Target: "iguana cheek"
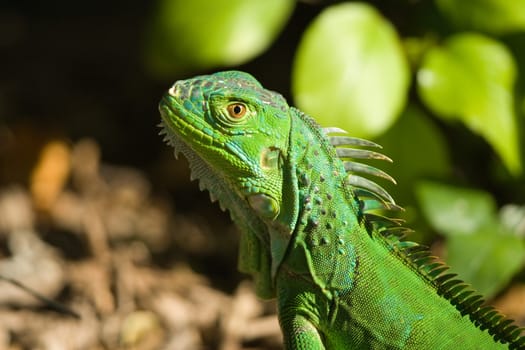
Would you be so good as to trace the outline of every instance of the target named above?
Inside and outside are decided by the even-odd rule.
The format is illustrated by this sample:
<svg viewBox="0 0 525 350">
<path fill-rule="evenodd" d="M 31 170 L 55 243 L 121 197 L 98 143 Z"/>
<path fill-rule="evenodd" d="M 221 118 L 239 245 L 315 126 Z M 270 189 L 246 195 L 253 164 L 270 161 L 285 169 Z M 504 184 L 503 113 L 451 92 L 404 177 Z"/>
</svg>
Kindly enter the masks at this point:
<svg viewBox="0 0 525 350">
<path fill-rule="evenodd" d="M 257 214 L 263 218 L 268 219 L 274 219 L 278 216 L 280 209 L 276 200 L 267 195 L 259 193 L 260 194 L 254 194 L 247 197 L 248 202 L 251 207 Z"/>
</svg>

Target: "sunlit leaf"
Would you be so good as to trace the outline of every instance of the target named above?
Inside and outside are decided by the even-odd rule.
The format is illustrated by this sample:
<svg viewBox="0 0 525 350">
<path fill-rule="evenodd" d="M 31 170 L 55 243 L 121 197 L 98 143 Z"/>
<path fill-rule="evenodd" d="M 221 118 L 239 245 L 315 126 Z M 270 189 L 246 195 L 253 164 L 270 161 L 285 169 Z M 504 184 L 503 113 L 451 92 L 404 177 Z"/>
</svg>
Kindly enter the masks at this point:
<svg viewBox="0 0 525 350">
<path fill-rule="evenodd" d="M 416 185 L 416 194 L 424 215 L 435 230 L 442 234 L 447 236 L 462 235 L 469 235 L 475 233 L 480 227 L 493 221 L 496 214 L 496 206 L 491 196 L 486 192 L 463 188 L 455 187 L 435 182 L 423 181 Z"/>
<path fill-rule="evenodd" d="M 192 70 L 234 65 L 244 63 L 264 51 L 272 42 L 283 27 L 292 12 L 295 2 L 291 0 L 216 0 L 212 1 L 200 0 L 161 0 L 153 22 L 152 28 L 147 38 L 148 42 L 148 61 L 153 71 L 162 74 L 177 72 L 187 69 Z"/>
<path fill-rule="evenodd" d="M 501 208 L 500 213 L 500 220 L 504 227 L 511 231 L 516 235 L 525 238 L 525 206 L 521 206 L 513 204 L 507 204 Z"/>
<path fill-rule="evenodd" d="M 447 16 L 458 25 L 465 28 L 486 31 L 495 34 L 499 34 L 525 30 L 525 0 L 437 0 L 438 8 Z"/>
<path fill-rule="evenodd" d="M 509 170 L 515 173 L 521 172 L 521 164 L 515 115 L 513 90 L 516 74 L 515 64 L 512 56 L 504 45 L 492 39 L 476 34 L 460 34 L 452 37 L 441 46 L 431 49 L 425 56 L 421 67 L 417 75 L 418 89 L 423 100 L 438 116 L 450 119 L 456 118 L 462 121 L 473 131 L 483 136 L 498 153 Z"/>
<path fill-rule="evenodd" d="M 451 272 L 458 273 L 459 277 L 474 286 L 479 292 L 488 297 L 492 296 L 508 284 L 513 276 L 523 267 L 525 260 L 525 242 L 523 238 L 506 231 L 499 223 L 494 223 L 480 227 L 479 231 L 472 235 L 457 235 L 448 238 L 446 242 L 446 261 L 452 267 Z"/>
<path fill-rule="evenodd" d="M 417 196 L 424 215 L 436 231 L 446 236 L 446 262 L 452 267 L 451 272 L 457 273 L 460 278 L 473 285 L 479 292 L 489 297 L 500 291 L 523 266 L 525 262 L 525 241 L 518 230 L 519 224 L 524 222 L 525 212 L 522 208 L 507 209 L 498 216 L 494 199 L 486 192 L 446 185 L 429 181 L 418 183 L 416 188 Z"/>
<path fill-rule="evenodd" d="M 296 104 L 307 113 L 312 115 L 324 126 L 338 126 L 346 129 L 355 136 L 372 137 L 380 134 L 394 122 L 405 102 L 409 79 L 408 67 L 395 29 L 372 6 L 362 3 L 343 3 L 326 8 L 308 27 L 300 43 L 293 66 L 292 87 Z"/>
</svg>

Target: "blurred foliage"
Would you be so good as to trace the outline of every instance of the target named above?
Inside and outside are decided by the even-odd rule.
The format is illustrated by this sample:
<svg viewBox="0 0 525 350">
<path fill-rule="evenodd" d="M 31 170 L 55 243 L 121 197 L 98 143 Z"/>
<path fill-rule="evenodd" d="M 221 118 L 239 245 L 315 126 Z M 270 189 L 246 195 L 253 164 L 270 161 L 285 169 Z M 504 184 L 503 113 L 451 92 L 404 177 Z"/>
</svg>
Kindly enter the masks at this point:
<svg viewBox="0 0 525 350">
<path fill-rule="evenodd" d="M 429 243 L 434 232 L 444 236 L 447 260 L 462 277 L 489 296 L 495 295 L 523 268 L 525 254 L 522 216 L 525 185 L 522 169 L 525 103 L 525 0 L 437 0 L 431 1 L 399 0 L 394 2 L 368 1 L 305 1 L 300 7 L 309 7 L 312 14 L 298 40 L 294 58 L 290 60 L 290 90 L 296 105 L 324 125 L 346 128 L 352 135 L 377 139 L 396 163 L 384 167 L 396 177 L 400 186 L 390 189 L 401 204 L 407 206 L 406 218 L 409 224 L 425 234 L 421 239 Z M 149 49 L 149 66 L 156 72 L 207 71 L 223 68 L 246 69 L 246 65 L 284 34 L 298 30 L 285 22 L 293 17 L 291 1 L 230 1 L 226 7 L 222 2 L 160 0 L 158 13 L 153 19 Z M 265 75 L 271 76 L 279 73 L 267 69 Z M 255 74 L 264 82 L 272 79 Z"/>
<path fill-rule="evenodd" d="M 435 230 L 447 237 L 447 253 L 446 260 L 452 267 L 452 272 L 456 272 L 465 279 L 472 282 L 480 292 L 489 297 L 495 294 L 508 284 L 513 275 L 520 271 L 525 261 L 525 231 L 522 227 L 525 223 L 525 207 L 505 207 L 498 215 L 496 205 L 490 194 L 482 191 L 463 188 L 459 188 L 432 182 L 420 182 L 417 187 L 417 194 L 423 213 Z"/>
<path fill-rule="evenodd" d="M 493 34 L 498 34 L 509 33 L 515 31 L 520 31 L 525 29 L 525 0 L 482 0 L 468 1 L 446 0 L 437 0 L 436 2 L 440 10 L 455 24 L 464 28 L 478 30 Z"/>
<path fill-rule="evenodd" d="M 356 137 L 373 137 L 381 134 L 395 121 L 406 98 L 409 79 L 408 63 L 402 51 L 400 40 L 391 24 L 382 17 L 372 6 L 362 3 L 342 3 L 326 9 L 313 21 L 305 33 L 298 47 L 293 72 L 293 94 L 298 107 L 314 116 L 325 126 L 337 125 L 352 132 Z"/>
<path fill-rule="evenodd" d="M 294 0 L 217 0 L 213 1 L 199 0 L 186 1 L 182 0 L 160 0 L 154 23 L 148 37 L 150 66 L 155 73 L 163 75 L 172 74 L 186 70 L 206 69 L 213 66 L 238 64 L 246 61 L 261 53 L 273 41 L 288 19 L 293 9 Z"/>
<path fill-rule="evenodd" d="M 395 162 L 382 165 L 382 168 L 398 180 L 398 184 L 389 188 L 398 202 L 405 205 L 415 203 L 414 195 L 412 190 L 415 182 L 422 178 L 445 178 L 452 174 L 452 165 L 445 139 L 436 126 L 423 110 L 414 105 L 408 105 L 394 126 L 378 138 L 378 142 L 382 145 L 385 151 Z M 417 144 L 417 149 L 413 146 Z"/>
<path fill-rule="evenodd" d="M 417 77 L 418 88 L 424 102 L 439 116 L 443 118 L 457 118 L 463 122 L 473 131 L 483 136 L 494 148 L 498 152 L 509 169 L 514 172 L 520 172 L 521 168 L 514 105 L 513 90 L 516 73 L 514 60 L 507 48 L 497 41 L 478 34 L 457 34 L 446 40 L 442 46 L 432 48 L 425 56 Z"/>
</svg>

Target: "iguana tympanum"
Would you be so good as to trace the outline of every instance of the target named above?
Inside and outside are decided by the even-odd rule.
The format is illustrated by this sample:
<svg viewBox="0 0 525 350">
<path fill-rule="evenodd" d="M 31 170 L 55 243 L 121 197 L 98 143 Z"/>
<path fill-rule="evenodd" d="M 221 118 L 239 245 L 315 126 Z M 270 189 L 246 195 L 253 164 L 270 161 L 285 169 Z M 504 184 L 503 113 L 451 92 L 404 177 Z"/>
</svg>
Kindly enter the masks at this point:
<svg viewBox="0 0 525 350">
<path fill-rule="evenodd" d="M 377 176 L 391 180 L 383 171 L 356 161 L 362 159 L 389 159 L 371 149 L 378 147 L 375 143 L 351 137 L 339 128 L 320 128 L 313 119 L 288 104 L 280 94 L 264 89 L 256 79 L 244 72 L 227 71 L 176 82 L 163 97 L 159 106 L 165 139 L 189 160 L 193 178 L 199 178 L 201 188 L 209 190 L 211 199 L 230 212 L 241 233 L 239 269 L 253 275 L 257 293 L 262 298 L 277 297 L 279 320 L 287 349 L 525 349 L 525 337 L 520 336 L 522 330 L 488 306 L 463 283 L 446 272 L 447 268 L 420 246 L 400 239 L 408 231 L 395 220 L 378 214 L 378 210 L 399 210 L 390 195 L 374 182 L 362 176 Z"/>
</svg>

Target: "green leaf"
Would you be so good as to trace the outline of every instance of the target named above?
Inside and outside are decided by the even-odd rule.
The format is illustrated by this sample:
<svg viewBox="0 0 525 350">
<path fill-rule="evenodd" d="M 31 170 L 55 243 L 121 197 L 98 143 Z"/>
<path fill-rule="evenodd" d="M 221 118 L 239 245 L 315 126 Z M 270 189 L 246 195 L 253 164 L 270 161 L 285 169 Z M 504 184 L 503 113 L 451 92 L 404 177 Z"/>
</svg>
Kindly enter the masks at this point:
<svg viewBox="0 0 525 350">
<path fill-rule="evenodd" d="M 449 18 L 460 26 L 471 29 L 486 31 L 495 34 L 501 34 L 525 30 L 525 0 L 437 0 L 438 8 Z"/>
<path fill-rule="evenodd" d="M 497 215 L 496 205 L 491 196 L 486 192 L 454 187 L 433 182 L 420 182 L 416 188 L 417 196 L 423 213 L 435 230 L 446 236 L 446 261 L 452 267 L 451 272 L 457 273 L 460 278 L 473 285 L 479 292 L 488 297 L 492 296 L 508 284 L 511 278 L 522 268 L 525 261 L 525 242 L 519 228 L 523 229 L 523 222 L 525 222 L 525 209 L 515 206 L 502 208 L 501 215 Z"/>
<path fill-rule="evenodd" d="M 409 105 L 396 122 L 387 132 L 377 139 L 378 143 L 383 146 L 383 152 L 392 159 L 393 163 L 381 164 L 381 168 L 394 177 L 397 181 L 397 186 L 391 186 L 394 197 L 401 205 L 414 204 L 414 183 L 424 178 L 443 178 L 450 174 L 451 167 L 445 140 L 437 128 L 423 111 L 413 105 Z"/>
<path fill-rule="evenodd" d="M 490 223 L 495 220 L 496 206 L 491 196 L 486 192 L 450 186 L 436 182 L 422 181 L 416 185 L 416 195 L 420 204 L 423 213 L 433 228 L 440 233 L 446 236 L 467 235 L 473 234 L 483 226 Z"/>
<path fill-rule="evenodd" d="M 515 64 L 512 56 L 504 45 L 492 39 L 476 34 L 459 34 L 448 39 L 442 46 L 431 49 L 425 56 L 417 76 L 418 90 L 424 102 L 439 116 L 446 119 L 452 119 L 457 118 L 467 125 L 472 131 L 481 135 L 498 153 L 509 170 L 515 174 L 521 173 L 521 164 L 514 106 L 513 90 L 516 74 Z"/>
<path fill-rule="evenodd" d="M 395 29 L 372 6 L 362 3 L 343 3 L 328 7 L 312 22 L 305 32 L 297 51 L 293 67 L 292 84 L 293 95 L 297 106 L 326 126 L 339 126 L 351 132 L 354 136 L 371 137 L 381 134 L 395 121 L 405 102 L 409 81 L 409 69 Z"/>
<path fill-rule="evenodd" d="M 460 278 L 471 284 L 481 293 L 487 297 L 491 297 L 508 284 L 513 276 L 522 269 L 525 259 L 525 246 L 523 238 L 506 231 L 499 223 L 495 222 L 481 228 L 476 234 L 467 236 L 463 235 L 448 237 L 446 244 L 447 255 L 446 260 L 451 267 L 451 272 L 457 273 Z"/>
<path fill-rule="evenodd" d="M 193 70 L 212 68 L 218 66 L 229 66 L 244 63 L 264 51 L 273 41 L 285 24 L 294 7 L 295 1 L 291 0 L 216 0 L 212 1 L 202 0 L 161 0 L 157 12 L 153 19 L 153 25 L 147 37 L 148 49 L 148 61 L 152 70 L 158 74 L 170 74 L 188 69 Z"/>
<path fill-rule="evenodd" d="M 525 206 L 520 206 L 513 204 L 507 204 L 501 208 L 499 215 L 501 223 L 504 227 L 518 236 L 525 238 Z"/>
</svg>

